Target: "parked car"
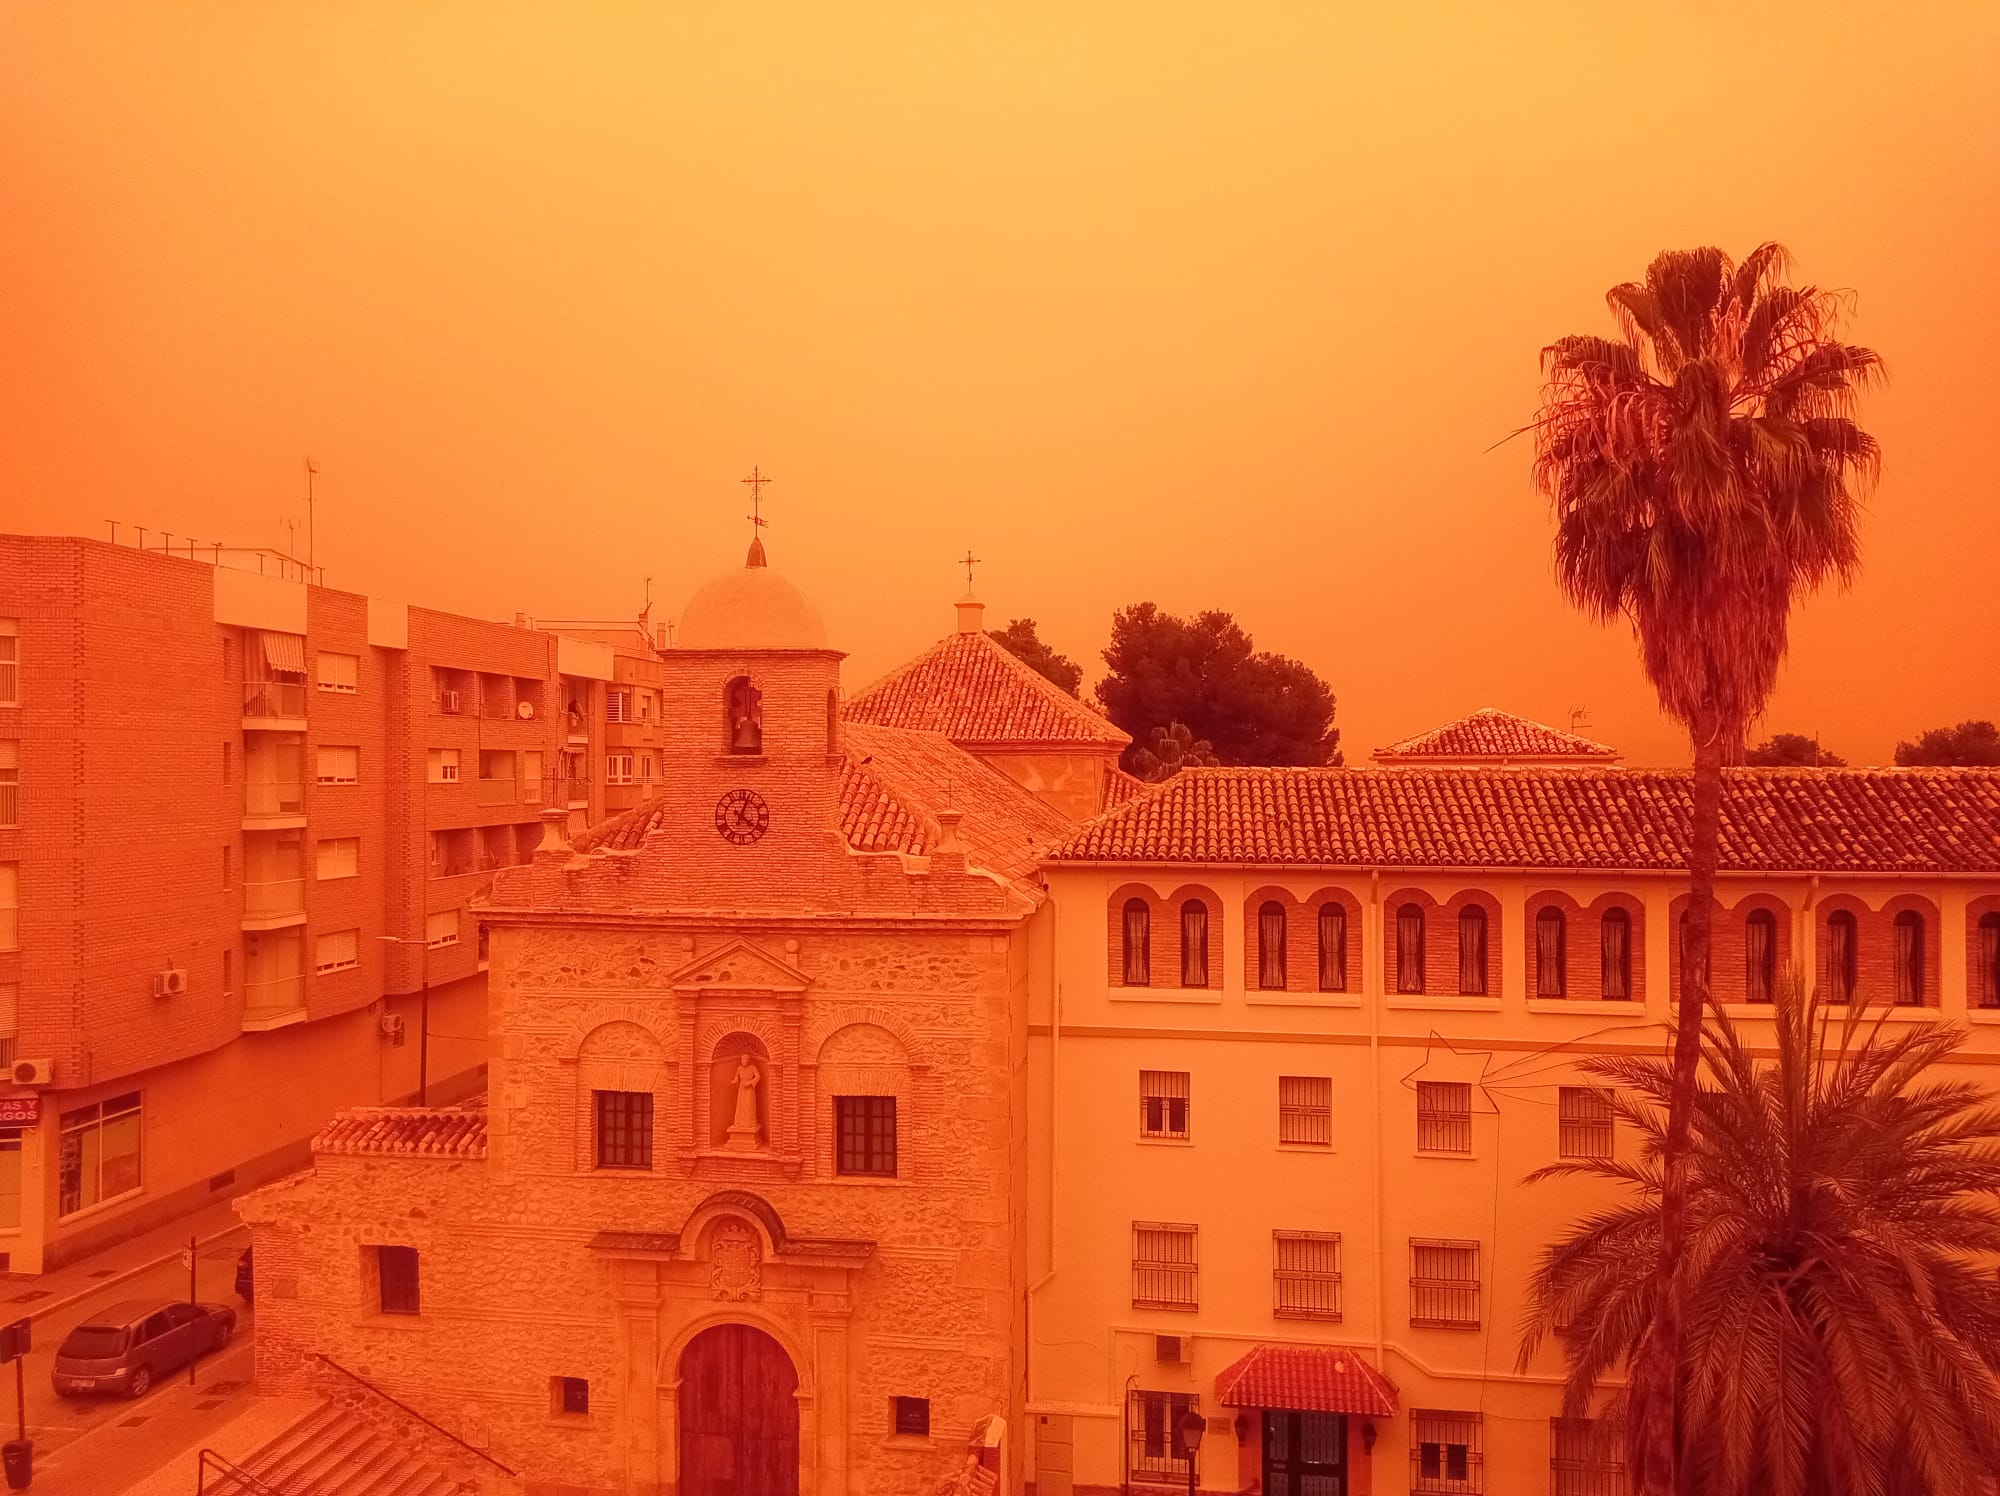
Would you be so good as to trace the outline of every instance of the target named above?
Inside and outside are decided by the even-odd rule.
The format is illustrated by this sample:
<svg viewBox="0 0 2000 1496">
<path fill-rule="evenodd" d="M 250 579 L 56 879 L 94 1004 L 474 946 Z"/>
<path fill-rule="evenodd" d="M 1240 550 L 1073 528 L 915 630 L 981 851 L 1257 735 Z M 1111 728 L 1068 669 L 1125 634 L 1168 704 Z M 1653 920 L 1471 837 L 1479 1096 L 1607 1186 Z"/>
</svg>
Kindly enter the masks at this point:
<svg viewBox="0 0 2000 1496">
<path fill-rule="evenodd" d="M 187 1364 L 191 1356 L 208 1354 L 224 1346 L 234 1333 L 237 1316 L 232 1306 L 135 1300 L 115 1304 L 93 1315 L 72 1329 L 58 1346 L 52 1370 L 53 1388 L 59 1396 L 102 1391 L 139 1398 L 161 1377 Z"/>
<path fill-rule="evenodd" d="M 245 1303 L 252 1302 L 253 1271 L 252 1248 L 246 1247 L 240 1256 L 235 1270 L 234 1290 Z"/>
</svg>

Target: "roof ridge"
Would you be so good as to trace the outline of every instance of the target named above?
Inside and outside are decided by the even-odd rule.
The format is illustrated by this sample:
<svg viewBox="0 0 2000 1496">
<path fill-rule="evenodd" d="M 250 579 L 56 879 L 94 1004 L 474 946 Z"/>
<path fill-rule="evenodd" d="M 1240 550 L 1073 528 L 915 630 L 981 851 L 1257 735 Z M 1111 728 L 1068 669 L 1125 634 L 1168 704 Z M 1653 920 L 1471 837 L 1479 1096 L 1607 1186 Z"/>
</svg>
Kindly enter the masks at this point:
<svg viewBox="0 0 2000 1496">
<path fill-rule="evenodd" d="M 1454 756 L 1475 757 L 1535 757 L 1569 753 L 1579 757 L 1618 756 L 1614 747 L 1520 714 L 1491 706 L 1484 706 L 1373 750 L 1374 756 L 1415 754 L 1430 751 L 1439 740 L 1456 731 L 1462 732 L 1480 723 L 1501 723 L 1531 729 L 1553 741 L 1544 748 L 1526 747 L 1467 747 Z M 1450 750 L 1439 750 L 1442 757 Z"/>
<path fill-rule="evenodd" d="M 1061 743 L 1124 747 L 1131 737 L 1109 719 L 1037 671 L 984 630 L 950 634 L 849 696 L 842 706 L 843 718 L 885 725 L 933 725 L 954 743 Z"/>
</svg>

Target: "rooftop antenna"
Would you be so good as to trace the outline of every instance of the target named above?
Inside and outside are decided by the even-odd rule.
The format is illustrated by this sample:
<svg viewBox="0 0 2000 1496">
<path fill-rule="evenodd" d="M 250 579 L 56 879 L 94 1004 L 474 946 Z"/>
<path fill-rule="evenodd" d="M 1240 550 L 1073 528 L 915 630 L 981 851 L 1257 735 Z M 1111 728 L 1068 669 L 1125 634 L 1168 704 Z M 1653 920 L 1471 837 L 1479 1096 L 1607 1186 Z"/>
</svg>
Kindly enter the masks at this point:
<svg viewBox="0 0 2000 1496">
<path fill-rule="evenodd" d="M 1589 726 L 1586 707 L 1576 706 L 1569 709 L 1569 729 L 1572 734 L 1576 733 L 1582 728 Z"/>
<path fill-rule="evenodd" d="M 279 522 L 288 531 L 288 540 L 286 550 L 288 556 L 295 555 L 296 543 L 296 520 L 288 517 L 282 517 Z"/>
<path fill-rule="evenodd" d="M 107 519 L 105 522 L 110 526 L 111 532 L 111 543 L 115 545 L 117 541 L 118 522 L 114 519 Z"/>
<path fill-rule="evenodd" d="M 314 509 L 315 496 L 314 485 L 317 469 L 309 455 L 305 460 L 305 468 L 308 481 L 307 490 L 308 518 L 308 549 L 307 568 L 309 573 L 315 570 L 316 550 L 315 538 Z"/>
<path fill-rule="evenodd" d="M 146 527 L 134 525 L 138 535 L 138 548 L 144 551 L 145 547 L 145 537 L 147 532 Z"/>
</svg>

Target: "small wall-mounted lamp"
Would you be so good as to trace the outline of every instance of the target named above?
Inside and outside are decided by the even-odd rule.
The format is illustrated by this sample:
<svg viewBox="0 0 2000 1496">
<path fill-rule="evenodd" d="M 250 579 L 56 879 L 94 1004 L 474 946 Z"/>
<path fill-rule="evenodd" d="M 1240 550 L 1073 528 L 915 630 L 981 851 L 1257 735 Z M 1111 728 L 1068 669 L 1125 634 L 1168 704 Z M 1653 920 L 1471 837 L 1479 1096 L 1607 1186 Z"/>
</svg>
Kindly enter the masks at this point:
<svg viewBox="0 0 2000 1496">
<path fill-rule="evenodd" d="M 1364 1421 L 1361 1430 L 1361 1436 L 1364 1448 L 1364 1452 L 1371 1455 L 1377 1439 L 1377 1431 L 1372 1421 Z"/>
<path fill-rule="evenodd" d="M 1239 1444 L 1247 1443 L 1251 1430 L 1251 1421 L 1247 1411 L 1239 1411 L 1234 1422 L 1234 1433 Z"/>
</svg>

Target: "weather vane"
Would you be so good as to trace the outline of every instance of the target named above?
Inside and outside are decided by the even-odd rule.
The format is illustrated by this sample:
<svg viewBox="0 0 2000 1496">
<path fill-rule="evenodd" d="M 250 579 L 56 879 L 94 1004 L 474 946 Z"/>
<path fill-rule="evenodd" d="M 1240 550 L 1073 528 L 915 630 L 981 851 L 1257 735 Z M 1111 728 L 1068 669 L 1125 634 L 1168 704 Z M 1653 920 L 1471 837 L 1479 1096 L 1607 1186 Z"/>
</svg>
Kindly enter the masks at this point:
<svg viewBox="0 0 2000 1496">
<path fill-rule="evenodd" d="M 753 492 L 753 513 L 750 517 L 755 528 L 763 528 L 769 523 L 761 518 L 761 487 L 772 481 L 768 476 L 762 475 L 760 467 L 754 465 L 752 474 L 740 480 L 744 484 L 751 487 Z"/>
<path fill-rule="evenodd" d="M 968 592 L 972 591 L 974 574 L 973 569 L 977 564 L 981 564 L 981 559 L 974 556 L 969 546 L 967 551 L 961 562 L 965 565 L 967 573 L 967 586 Z"/>
</svg>

